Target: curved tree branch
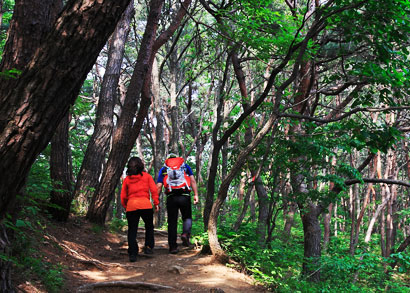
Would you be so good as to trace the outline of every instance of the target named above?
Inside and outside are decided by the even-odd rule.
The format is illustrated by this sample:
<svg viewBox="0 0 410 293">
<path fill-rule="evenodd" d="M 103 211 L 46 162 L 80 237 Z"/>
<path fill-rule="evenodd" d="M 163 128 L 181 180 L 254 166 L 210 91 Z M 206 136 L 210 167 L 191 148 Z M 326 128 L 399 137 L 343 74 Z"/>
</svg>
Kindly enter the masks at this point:
<svg viewBox="0 0 410 293">
<path fill-rule="evenodd" d="M 366 183 L 378 183 L 393 184 L 400 185 L 408 187 L 410 187 L 410 183 L 405 181 L 388 179 L 368 178 L 362 178 L 362 181 Z M 358 179 L 349 179 L 344 181 L 345 185 L 349 186 L 357 183 L 361 183 L 362 182 Z"/>
</svg>

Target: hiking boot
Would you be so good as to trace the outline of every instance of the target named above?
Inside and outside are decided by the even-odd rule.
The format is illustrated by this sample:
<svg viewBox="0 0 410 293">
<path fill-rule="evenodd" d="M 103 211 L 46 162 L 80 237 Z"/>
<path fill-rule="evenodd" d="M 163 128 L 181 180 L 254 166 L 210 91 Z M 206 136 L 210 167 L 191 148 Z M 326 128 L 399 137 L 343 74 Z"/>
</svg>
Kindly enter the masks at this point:
<svg viewBox="0 0 410 293">
<path fill-rule="evenodd" d="M 129 261 L 132 262 L 136 262 L 137 258 L 138 257 L 134 254 L 130 254 L 129 257 Z"/>
<path fill-rule="evenodd" d="M 169 253 L 170 251 L 170 254 L 177 254 L 179 252 L 178 248 L 172 248 L 174 249 L 170 249 Z"/>
<path fill-rule="evenodd" d="M 147 246 L 145 246 L 143 250 L 145 255 L 146 253 L 148 255 L 149 254 L 153 254 L 154 253 L 152 248 L 151 248 Z"/>
<path fill-rule="evenodd" d="M 190 245 L 189 238 L 187 234 L 182 234 L 181 237 L 182 242 L 185 247 L 189 247 Z"/>
</svg>

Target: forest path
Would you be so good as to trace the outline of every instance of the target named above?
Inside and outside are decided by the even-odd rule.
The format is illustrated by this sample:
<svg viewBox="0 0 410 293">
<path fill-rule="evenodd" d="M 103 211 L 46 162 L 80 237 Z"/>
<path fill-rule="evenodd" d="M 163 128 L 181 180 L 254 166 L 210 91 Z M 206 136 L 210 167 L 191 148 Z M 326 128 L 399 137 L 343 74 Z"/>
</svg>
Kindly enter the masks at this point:
<svg viewBox="0 0 410 293">
<path fill-rule="evenodd" d="M 49 262 L 64 265 L 65 285 L 60 292 L 150 292 L 154 290 L 163 292 L 264 292 L 257 286 L 253 285 L 254 281 L 248 276 L 233 269 L 220 264 L 211 263 L 211 256 L 202 254 L 198 248 L 192 247 L 183 247 L 178 239 L 180 252 L 174 255 L 168 253 L 167 234 L 163 231 L 155 231 L 155 238 L 156 244 L 153 255 L 145 255 L 141 252 L 136 262 L 132 263 L 128 261 L 126 232 L 119 234 L 113 234 L 105 230 L 99 231 L 85 220 L 80 218 L 74 218 L 65 223 L 54 223 L 47 228 L 42 240 L 41 250 Z M 20 287 L 23 292 L 43 292 L 30 283 L 22 281 Z M 140 228 L 138 234 L 138 244 L 144 243 L 144 230 Z M 113 286 L 97 288 L 93 284 L 98 284 L 102 285 L 108 282 Z"/>
</svg>

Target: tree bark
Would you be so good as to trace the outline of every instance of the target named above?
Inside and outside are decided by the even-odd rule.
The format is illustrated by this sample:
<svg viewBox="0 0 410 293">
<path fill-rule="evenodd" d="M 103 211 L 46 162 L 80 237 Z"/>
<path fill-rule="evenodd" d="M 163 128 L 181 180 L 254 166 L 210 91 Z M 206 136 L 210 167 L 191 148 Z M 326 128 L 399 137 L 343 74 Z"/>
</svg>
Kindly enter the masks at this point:
<svg viewBox="0 0 410 293">
<path fill-rule="evenodd" d="M 208 224 L 212 208 L 214 202 L 215 192 L 215 183 L 217 175 L 218 164 L 219 160 L 219 154 L 225 142 L 218 141 L 218 135 L 222 122 L 222 112 L 224 100 L 223 95 L 227 81 L 228 70 L 230 63 L 230 58 L 228 55 L 225 65 L 224 73 L 222 81 L 219 85 L 216 97 L 216 105 L 214 110 L 214 114 L 215 118 L 214 125 L 212 131 L 211 138 L 212 144 L 211 155 L 209 159 L 208 176 L 207 187 L 207 191 L 205 199 L 205 204 L 203 213 L 203 217 L 204 227 L 206 231 L 208 228 Z"/>
<path fill-rule="evenodd" d="M 265 187 L 258 173 L 255 169 L 251 167 L 251 174 L 254 179 L 255 183 L 255 189 L 257 193 L 258 197 L 258 208 L 259 206 L 258 218 L 257 233 L 259 241 L 258 241 L 261 246 L 265 246 L 265 240 L 267 229 L 267 224 L 269 213 L 269 200 L 267 192 Z M 244 111 L 249 109 L 248 97 L 248 93 L 246 85 L 245 76 L 241 66 L 236 51 L 232 55 L 232 62 L 233 66 L 240 90 L 242 98 L 242 106 Z M 247 145 L 252 142 L 253 132 L 253 127 L 246 127 L 245 134 L 245 144 Z M 250 158 L 250 166 L 254 166 L 254 159 Z M 253 115 L 250 115 L 247 120 L 250 121 L 253 117 Z"/>
<path fill-rule="evenodd" d="M 154 113 L 156 121 L 155 132 L 154 167 L 154 178 L 156 182 L 159 171 L 163 165 L 165 154 L 166 148 L 166 144 L 164 132 L 163 103 L 160 90 L 160 80 L 158 64 L 156 57 L 153 62 L 152 79 L 152 94 Z M 165 206 L 164 197 L 160 195 L 160 211 L 155 214 L 154 222 L 157 227 L 162 225 L 165 220 Z"/>
<path fill-rule="evenodd" d="M 117 90 L 125 47 L 126 40 L 129 32 L 131 19 L 134 13 L 134 1 L 130 1 L 109 42 L 108 59 L 101 87 L 93 133 L 91 137 L 78 175 L 73 198 L 77 198 L 78 211 L 86 211 L 89 200 L 97 188 L 105 160 L 106 155 L 109 149 L 113 130 L 113 125 L 114 107 L 117 97 Z"/>
<path fill-rule="evenodd" d="M 177 54 L 176 50 L 172 51 L 169 59 L 170 67 L 170 107 L 171 129 L 171 137 L 170 142 L 168 148 L 168 153 L 173 153 L 179 155 L 178 147 L 180 138 L 179 129 L 179 121 L 178 116 L 179 116 L 177 95 L 178 73 Z"/>
<path fill-rule="evenodd" d="M 284 212 L 283 215 L 285 223 L 284 226 L 284 234 L 286 238 L 283 240 L 287 241 L 291 234 L 291 228 L 293 227 L 295 215 L 297 211 L 297 204 L 295 201 L 295 199 L 289 196 L 291 192 L 291 184 L 284 178 L 282 178 L 282 181 L 285 181 L 280 185 L 282 185 L 283 203 L 284 209 L 283 207 Z"/>
<path fill-rule="evenodd" d="M 391 196 L 390 190 L 389 189 L 387 185 L 386 192 L 387 193 L 382 202 L 377 208 L 375 212 L 372 217 L 367 230 L 365 238 L 365 243 L 367 243 L 370 241 L 374 225 L 376 220 L 380 214 L 384 209 L 387 204 L 387 201 L 389 201 Z"/>
<path fill-rule="evenodd" d="M 134 70 L 127 92 L 121 114 L 117 123 L 117 128 L 113 137 L 112 148 L 100 183 L 92 198 L 89 209 L 86 216 L 89 221 L 99 224 L 104 224 L 106 215 L 112 196 L 113 191 L 125 165 L 132 148 L 141 129 L 142 125 L 141 121 L 145 119 L 150 102 L 150 97 L 144 97 L 140 99 L 144 84 L 144 81 L 151 72 L 151 66 L 150 62 L 157 29 L 163 3 L 161 0 L 153 0 L 150 4 L 149 13 L 145 30 L 139 51 L 136 64 Z M 140 100 L 140 107 L 138 113 L 137 119 L 141 126 L 139 129 L 134 129 L 133 119 L 138 107 L 137 100 Z"/>
<path fill-rule="evenodd" d="M 50 203 L 53 205 L 48 209 L 53 219 L 59 221 L 67 221 L 70 211 L 71 203 L 73 198 L 72 187 L 72 174 L 69 144 L 69 125 L 71 116 L 68 111 L 66 115 L 61 121 L 51 141 L 50 168 L 50 177 L 52 181 L 53 189 L 50 194 Z"/>
<path fill-rule="evenodd" d="M 304 255 L 303 270 L 303 274 L 309 281 L 316 282 L 320 282 L 320 269 L 321 247 L 321 231 L 320 224 L 318 218 L 322 210 L 321 208 L 310 202 L 307 206 L 300 207 L 304 233 Z"/>
<path fill-rule="evenodd" d="M 62 1 L 52 1 L 54 0 L 40 1 L 16 1 L 3 56 L 0 66 L 0 72 L 6 71 L 12 69 L 16 69 L 20 71 L 25 68 L 47 34 L 50 30 L 52 24 L 55 20 L 58 12 L 60 12 L 62 7 Z M 0 201 L 0 222 L 3 221 L 4 212 L 10 212 L 15 217 L 16 210 L 13 208 L 13 197 L 22 190 L 28 173 L 28 171 L 20 175 L 21 185 L 9 194 L 3 194 L 0 188 L 0 198 L 6 196 L 12 199 L 11 201 L 2 206 L 2 201 Z M 2 292 L 13 292 L 11 281 L 11 263 L 4 259 L 0 263 L 0 288 Z M 0 230 L 0 249 L 4 256 L 9 256 L 9 241 L 12 241 L 13 232 L 8 239 L 6 227 L 1 223 Z M 18 79 L 1 80 L 0 84 L 0 103 L 5 105 L 6 99 L 6 91 L 16 86 Z M 3 13 L 3 1 L 1 1 L 0 14 L 0 30 L 1 26 Z M 1 117 L 7 120 L 9 117 Z M 6 193 L 8 191 L 6 186 Z"/>
<path fill-rule="evenodd" d="M 249 154 L 251 152 L 255 149 L 264 137 L 277 121 L 276 117 L 273 113 L 268 121 L 263 127 L 255 136 L 251 144 L 247 145 L 240 153 L 237 159 L 229 172 L 226 177 L 222 182 L 218 194 L 218 196 L 213 205 L 210 215 L 208 225 L 208 232 L 209 242 L 212 253 L 215 260 L 219 262 L 224 263 L 228 260 L 227 256 L 220 245 L 217 235 L 217 224 L 219 212 L 227 196 L 227 194 L 230 184 L 234 178 L 241 169 Z M 275 105 L 278 108 L 280 99 L 278 95 Z"/>
<path fill-rule="evenodd" d="M 235 231 L 238 231 L 245 217 L 247 209 L 248 209 L 250 200 L 251 194 L 254 189 L 254 185 L 253 183 L 248 186 L 248 189 L 243 199 L 239 201 L 243 201 L 243 205 L 242 210 L 232 229 Z"/>
<path fill-rule="evenodd" d="M 331 203 L 327 208 L 327 212 L 324 216 L 324 222 L 323 220 L 324 229 L 323 250 L 326 251 L 329 243 L 330 242 L 331 226 L 332 211 L 333 209 L 333 203 Z"/>
<path fill-rule="evenodd" d="M 62 10 L 62 0 L 16 0 L 10 25 L 8 32 L 8 37 L 4 49 L 4 54 L 0 66 L 0 72 L 12 69 L 22 70 L 27 65 L 51 28 L 56 19 L 57 15 Z M 1 96 L 1 101 L 3 101 L 4 96 Z M 3 86 L 0 86 L 0 90 L 3 90 Z"/>
<path fill-rule="evenodd" d="M 355 245 L 354 241 L 356 225 L 357 218 L 356 209 L 356 198 L 358 195 L 359 190 L 358 185 L 355 185 L 350 188 L 350 211 L 351 225 L 350 236 L 349 251 L 351 255 L 354 255 Z"/>
<path fill-rule="evenodd" d="M 45 40 L 36 52 L 27 67 L 16 80 L 1 80 L 0 96 L 3 101 L 0 105 L 0 159 L 2 163 L 0 170 L 1 175 L 0 184 L 0 217 L 3 218 L 16 194 L 24 184 L 24 180 L 37 156 L 45 147 L 51 139 L 59 123 L 64 116 L 75 99 L 77 93 L 108 37 L 114 29 L 117 22 L 130 0 L 121 0 L 117 1 L 73 1 L 69 2 Z"/>
<path fill-rule="evenodd" d="M 1 272 L 0 277 L 0 291 L 3 292 L 15 292 L 13 286 L 12 287 L 11 276 L 12 268 L 11 263 L 7 259 L 1 258 L 0 259 L 0 268 Z M 4 256 L 9 256 L 10 254 L 10 244 L 6 230 L 6 228 L 4 224 L 0 224 L 0 253 Z"/>
<path fill-rule="evenodd" d="M 3 13 L 4 15 L 3 7 L 4 3 L 3 5 L 3 0 L 0 0 L 0 33 L 2 28 L 3 22 Z"/>
<path fill-rule="evenodd" d="M 359 233 L 362 222 L 365 212 L 365 211 L 370 200 L 370 196 L 372 192 L 375 193 L 373 186 L 373 184 L 369 184 L 367 189 L 365 198 L 362 205 L 360 212 L 356 221 L 355 232 L 353 244 L 353 249 L 351 249 L 351 253 L 355 253 L 354 252 L 357 246 L 359 237 Z M 377 157 L 373 157 L 373 164 L 371 164 L 369 170 L 371 178 L 372 176 L 373 178 L 376 171 L 376 165 Z"/>
<path fill-rule="evenodd" d="M 328 245 L 330 241 L 331 227 L 330 223 L 331 225 L 332 212 L 334 204 L 332 203 L 331 202 L 327 208 L 327 212 L 324 217 L 324 235 L 323 246 L 323 250 L 327 250 Z M 330 172 L 331 174 L 335 174 L 335 173 L 336 157 L 332 158 L 331 162 L 332 168 L 331 166 Z M 329 187 L 330 190 L 333 190 L 334 186 L 334 182 L 330 182 Z"/>
<path fill-rule="evenodd" d="M 145 32 L 141 44 L 135 68 L 127 92 L 121 116 L 117 123 L 118 127 L 114 134 L 113 139 L 112 148 L 100 183 L 95 194 L 93 196 L 91 204 L 87 214 L 87 219 L 98 224 L 104 224 L 106 211 L 112 198 L 113 191 L 125 165 L 134 143 L 139 134 L 148 111 L 151 101 L 151 97 L 150 93 L 152 66 L 156 53 L 159 49 L 171 36 L 179 26 L 192 0 L 185 0 L 170 26 L 155 40 L 155 36 L 162 7 L 164 1 L 152 0 L 150 4 L 150 8 Z M 134 118 L 138 106 L 137 102 L 140 98 L 140 106 L 134 122 Z"/>
</svg>

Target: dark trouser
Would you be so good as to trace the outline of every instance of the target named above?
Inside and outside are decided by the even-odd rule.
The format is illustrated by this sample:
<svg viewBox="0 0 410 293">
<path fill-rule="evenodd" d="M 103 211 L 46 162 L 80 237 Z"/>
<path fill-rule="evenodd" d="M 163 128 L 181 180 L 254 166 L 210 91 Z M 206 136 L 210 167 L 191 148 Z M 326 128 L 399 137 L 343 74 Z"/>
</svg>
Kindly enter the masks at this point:
<svg viewBox="0 0 410 293">
<path fill-rule="evenodd" d="M 128 253 L 131 255 L 138 255 L 138 244 L 136 240 L 139 221 L 141 216 L 145 224 L 145 245 L 153 249 L 155 244 L 154 239 L 153 212 L 153 209 L 142 209 L 138 210 L 126 212 L 126 216 L 128 223 L 128 246 L 129 244 Z"/>
<path fill-rule="evenodd" d="M 187 234 L 189 236 L 191 232 L 192 220 L 192 215 L 191 200 L 190 195 L 186 194 L 172 194 L 168 195 L 166 205 L 167 205 L 168 223 L 168 242 L 170 250 L 177 248 L 177 228 L 178 212 L 180 209 L 181 213 L 183 222 L 183 234 Z"/>
</svg>

